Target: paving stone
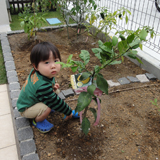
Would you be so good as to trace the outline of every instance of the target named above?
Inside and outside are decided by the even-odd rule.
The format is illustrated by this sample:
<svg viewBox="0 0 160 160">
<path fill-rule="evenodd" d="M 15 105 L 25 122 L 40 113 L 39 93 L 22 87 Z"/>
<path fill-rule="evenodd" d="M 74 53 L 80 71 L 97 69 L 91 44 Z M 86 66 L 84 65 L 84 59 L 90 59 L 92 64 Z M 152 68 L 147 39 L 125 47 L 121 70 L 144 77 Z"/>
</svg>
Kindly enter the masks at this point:
<svg viewBox="0 0 160 160">
<path fill-rule="evenodd" d="M 3 57 L 10 57 L 11 56 L 12 58 L 12 53 L 10 51 L 4 52 L 3 50 Z"/>
<path fill-rule="evenodd" d="M 22 160 L 39 160 L 38 154 L 34 153 L 36 154 L 31 154 L 23 157 Z"/>
<path fill-rule="evenodd" d="M 58 95 L 60 98 L 64 100 L 65 98 L 65 97 L 61 91 Z"/>
<path fill-rule="evenodd" d="M 17 129 L 25 127 L 30 126 L 29 120 L 25 118 L 21 117 L 23 118 L 15 119 L 16 129 L 17 127 Z"/>
<path fill-rule="evenodd" d="M 21 90 L 17 90 L 15 91 L 11 91 L 10 94 L 11 99 L 14 99 L 19 97 L 20 91 Z"/>
<path fill-rule="evenodd" d="M 14 70 L 10 71 L 7 72 L 7 77 L 17 76 L 17 72 Z"/>
<path fill-rule="evenodd" d="M 11 52 L 7 51 L 9 52 L 3 52 L 3 56 L 4 58 L 9 57 L 13 57 Z"/>
<path fill-rule="evenodd" d="M 4 45 L 0 45 L 2 46 L 2 50 L 10 50 L 11 49 L 9 45 L 3 44 Z"/>
<path fill-rule="evenodd" d="M 6 57 L 8 56 L 4 57 L 4 61 L 6 62 L 7 61 L 13 61 L 14 60 L 12 56 L 10 56 Z"/>
<path fill-rule="evenodd" d="M 2 47 L 3 46 L 7 45 L 10 46 L 8 39 L 2 39 L 1 42 Z"/>
<path fill-rule="evenodd" d="M 109 87 L 118 86 L 121 84 L 118 82 L 114 82 L 111 80 L 107 80 L 107 82 L 109 86 Z"/>
<path fill-rule="evenodd" d="M 15 90 L 20 90 L 20 84 L 17 82 L 13 82 L 15 83 L 9 83 L 9 89 L 10 91 Z"/>
<path fill-rule="evenodd" d="M 11 76 L 13 77 L 8 77 L 8 83 L 18 82 L 18 77 L 16 76 Z"/>
<path fill-rule="evenodd" d="M 2 48 L 2 52 L 5 52 L 3 53 L 7 52 L 11 52 L 11 50 L 9 46 L 7 47 Z"/>
<path fill-rule="evenodd" d="M 12 99 L 11 102 L 13 108 L 15 108 L 17 103 L 18 98 L 14 98 L 16 99 Z"/>
<path fill-rule="evenodd" d="M 127 76 L 128 79 L 132 82 L 140 82 L 138 78 L 130 76 Z"/>
<path fill-rule="evenodd" d="M 145 73 L 146 77 L 150 80 L 156 80 L 157 79 L 153 74 Z"/>
<path fill-rule="evenodd" d="M 66 90 L 62 90 L 62 92 L 66 98 L 70 96 L 74 96 L 74 93 L 72 89 L 68 89 Z"/>
<path fill-rule="evenodd" d="M 15 70 L 15 68 L 16 70 L 15 65 L 11 65 L 13 66 L 5 66 L 6 71 L 8 71 Z"/>
<path fill-rule="evenodd" d="M 10 66 L 15 64 L 14 61 L 9 61 L 5 62 L 6 67 L 7 66 Z"/>
<path fill-rule="evenodd" d="M 32 153 L 36 151 L 36 148 L 34 140 L 30 140 L 30 141 L 21 142 L 20 145 L 20 150 L 21 156 L 23 156 L 27 154 Z"/>
<path fill-rule="evenodd" d="M 13 110 L 14 118 L 22 117 L 21 116 L 17 109 L 15 109 Z"/>
<path fill-rule="evenodd" d="M 15 66 L 14 61 L 7 61 L 6 63 L 5 61 L 5 65 L 6 71 L 16 70 L 14 69 L 16 69 Z"/>
<path fill-rule="evenodd" d="M 1 33 L 0 36 L 1 39 L 6 38 L 7 38 L 7 33 Z"/>
<path fill-rule="evenodd" d="M 140 80 L 141 83 L 148 82 L 149 82 L 148 78 L 144 75 L 146 74 L 140 74 L 135 76 Z"/>
<path fill-rule="evenodd" d="M 33 139 L 33 131 L 31 127 L 26 127 L 28 128 L 24 128 L 17 131 L 18 139 L 19 141 L 30 140 L 28 139 Z"/>
<path fill-rule="evenodd" d="M 119 81 L 121 85 L 128 84 L 131 82 L 126 78 L 124 77 L 117 80 Z"/>
</svg>

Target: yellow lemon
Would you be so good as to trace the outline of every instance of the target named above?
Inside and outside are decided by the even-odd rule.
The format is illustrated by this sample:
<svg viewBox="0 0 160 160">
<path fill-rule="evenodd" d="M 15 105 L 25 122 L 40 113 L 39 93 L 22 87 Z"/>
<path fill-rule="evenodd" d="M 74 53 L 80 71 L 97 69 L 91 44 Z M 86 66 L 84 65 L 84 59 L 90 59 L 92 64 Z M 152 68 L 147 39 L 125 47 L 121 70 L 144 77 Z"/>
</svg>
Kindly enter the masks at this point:
<svg viewBox="0 0 160 160">
<path fill-rule="evenodd" d="M 84 84 L 88 83 L 90 79 L 90 77 L 88 77 L 88 78 L 82 81 L 80 81 Z M 79 81 L 81 80 L 79 80 L 81 76 L 82 75 L 78 75 L 80 76 L 76 79 Z"/>
</svg>

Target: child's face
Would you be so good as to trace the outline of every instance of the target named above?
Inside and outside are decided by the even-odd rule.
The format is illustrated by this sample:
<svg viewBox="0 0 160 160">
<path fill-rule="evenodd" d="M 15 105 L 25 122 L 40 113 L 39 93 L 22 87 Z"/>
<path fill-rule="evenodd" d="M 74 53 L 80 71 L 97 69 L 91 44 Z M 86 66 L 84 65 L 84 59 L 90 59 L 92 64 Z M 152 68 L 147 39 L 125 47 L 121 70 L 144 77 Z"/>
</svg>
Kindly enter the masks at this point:
<svg viewBox="0 0 160 160">
<path fill-rule="evenodd" d="M 61 65 L 59 64 L 55 64 L 55 62 L 59 62 L 61 60 L 58 58 L 55 59 L 53 56 L 52 52 L 50 52 L 49 58 L 48 60 L 39 62 L 37 69 L 36 67 L 35 69 L 40 72 L 43 76 L 45 76 L 49 78 L 53 78 L 60 70 L 61 69 Z"/>
</svg>

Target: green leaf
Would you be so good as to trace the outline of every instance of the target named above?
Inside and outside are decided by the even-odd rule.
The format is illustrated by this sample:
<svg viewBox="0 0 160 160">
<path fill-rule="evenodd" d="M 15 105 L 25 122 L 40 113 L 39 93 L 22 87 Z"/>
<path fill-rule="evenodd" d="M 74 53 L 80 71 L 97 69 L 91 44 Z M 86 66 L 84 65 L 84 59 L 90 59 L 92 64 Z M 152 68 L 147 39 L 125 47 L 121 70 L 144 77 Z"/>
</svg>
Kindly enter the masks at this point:
<svg viewBox="0 0 160 160">
<path fill-rule="evenodd" d="M 84 62 L 85 66 L 89 61 L 90 59 L 90 55 L 89 52 L 85 50 L 81 50 L 81 54 L 79 56 Z"/>
<path fill-rule="evenodd" d="M 100 39 L 98 42 L 99 47 L 103 45 L 103 43 Z"/>
<path fill-rule="evenodd" d="M 126 19 L 126 25 L 128 22 L 128 16 L 126 15 L 125 21 Z"/>
<path fill-rule="evenodd" d="M 122 40 L 124 41 L 120 41 L 118 44 L 118 49 L 120 53 L 120 54 L 125 53 L 128 48 L 127 41 L 128 40 Z"/>
<path fill-rule="evenodd" d="M 117 13 L 117 12 L 116 10 L 113 14 L 114 17 Z"/>
<path fill-rule="evenodd" d="M 103 45 L 105 46 L 111 50 L 112 50 L 112 42 L 105 42 Z"/>
<path fill-rule="evenodd" d="M 136 35 L 132 34 L 128 36 L 127 39 L 127 43 L 130 43 L 134 40 L 135 36 Z"/>
<path fill-rule="evenodd" d="M 24 26 L 24 21 L 23 21 L 20 23 L 21 27 Z"/>
<path fill-rule="evenodd" d="M 118 42 L 118 38 L 115 36 L 113 36 L 112 41 L 113 46 L 116 46 Z"/>
<path fill-rule="evenodd" d="M 137 57 L 136 58 L 137 52 L 136 50 L 131 50 L 124 55 L 127 55 L 129 57 L 133 59 L 136 59 Z"/>
<path fill-rule="evenodd" d="M 82 75 L 81 75 L 79 80 L 82 81 L 87 79 L 91 74 L 87 72 L 83 72 Z"/>
<path fill-rule="evenodd" d="M 100 46 L 100 48 L 104 51 L 103 54 L 105 54 L 109 55 L 112 54 L 112 50 L 106 46 L 104 45 Z M 110 54 L 107 54 L 108 52 Z"/>
<path fill-rule="evenodd" d="M 71 67 L 71 69 L 73 73 L 77 71 L 78 66 L 75 66 Z"/>
<path fill-rule="evenodd" d="M 67 62 L 68 64 L 71 60 L 73 56 L 73 54 L 70 54 L 67 60 Z"/>
<path fill-rule="evenodd" d="M 143 50 L 143 46 L 140 42 L 139 46 L 141 50 Z"/>
<path fill-rule="evenodd" d="M 92 48 L 93 53 L 97 54 L 103 51 L 99 48 Z"/>
<path fill-rule="evenodd" d="M 154 102 L 157 103 L 157 98 L 156 99 L 155 97 Z"/>
<path fill-rule="evenodd" d="M 100 67 L 97 65 L 94 67 L 95 73 L 98 73 L 100 71 Z"/>
<path fill-rule="evenodd" d="M 92 84 L 91 85 L 87 87 L 87 92 L 91 94 L 92 95 L 94 95 L 94 90 L 95 92 L 96 86 Z"/>
<path fill-rule="evenodd" d="M 131 48 L 132 49 L 136 49 L 133 47 L 137 46 L 136 47 L 140 44 L 140 40 L 138 39 L 134 40 L 131 44 L 130 42 L 129 45 Z"/>
<path fill-rule="evenodd" d="M 90 122 L 89 122 L 88 118 L 84 117 L 82 123 L 82 130 L 86 136 L 88 134 L 90 126 Z"/>
<path fill-rule="evenodd" d="M 108 84 L 106 80 L 105 80 L 101 74 L 97 74 L 97 76 L 96 83 L 98 88 L 105 93 L 108 94 Z"/>
<path fill-rule="evenodd" d="M 62 62 L 56 62 L 56 64 L 60 64 L 62 66 L 62 70 L 64 68 L 71 67 L 73 65 L 71 64 L 66 64 Z"/>
<path fill-rule="evenodd" d="M 93 114 L 96 122 L 97 116 L 97 114 L 96 109 L 93 108 L 89 108 L 89 109 Z"/>
<path fill-rule="evenodd" d="M 122 61 L 118 61 L 116 60 L 112 62 L 108 65 L 112 65 L 121 64 Z"/>
<path fill-rule="evenodd" d="M 142 40 L 146 40 L 147 32 L 146 30 L 142 29 L 139 35 L 139 38 Z"/>
<path fill-rule="evenodd" d="M 101 61 L 102 59 L 101 55 L 98 53 L 94 55 Z"/>
<path fill-rule="evenodd" d="M 121 33 L 119 36 L 119 39 L 120 37 L 122 41 L 126 39 L 125 38 Z"/>
<path fill-rule="evenodd" d="M 123 11 L 123 17 L 125 15 L 125 11 Z"/>
<path fill-rule="evenodd" d="M 81 111 L 84 109 L 91 103 L 92 99 L 92 95 L 86 92 L 81 92 L 78 98 L 78 103 L 76 109 L 76 111 L 80 112 Z"/>
<path fill-rule="evenodd" d="M 140 64 L 144 64 L 143 63 L 137 56 L 136 59 Z"/>
</svg>

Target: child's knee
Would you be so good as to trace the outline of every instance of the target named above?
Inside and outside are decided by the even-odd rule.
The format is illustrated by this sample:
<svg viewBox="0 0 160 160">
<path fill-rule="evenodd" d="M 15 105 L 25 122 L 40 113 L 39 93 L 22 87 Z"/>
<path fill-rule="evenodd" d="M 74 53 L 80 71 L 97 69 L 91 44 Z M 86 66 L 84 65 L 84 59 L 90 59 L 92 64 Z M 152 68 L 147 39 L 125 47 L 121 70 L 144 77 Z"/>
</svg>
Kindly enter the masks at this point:
<svg viewBox="0 0 160 160">
<path fill-rule="evenodd" d="M 35 118 L 38 116 L 42 115 L 46 110 L 47 110 L 48 106 L 41 102 L 39 103 L 38 103 L 28 108 L 27 107 L 25 111 L 21 113 L 21 116 L 28 118 L 34 119 Z"/>
</svg>

